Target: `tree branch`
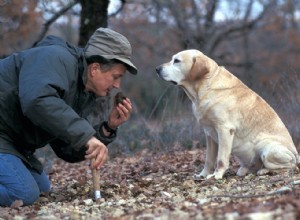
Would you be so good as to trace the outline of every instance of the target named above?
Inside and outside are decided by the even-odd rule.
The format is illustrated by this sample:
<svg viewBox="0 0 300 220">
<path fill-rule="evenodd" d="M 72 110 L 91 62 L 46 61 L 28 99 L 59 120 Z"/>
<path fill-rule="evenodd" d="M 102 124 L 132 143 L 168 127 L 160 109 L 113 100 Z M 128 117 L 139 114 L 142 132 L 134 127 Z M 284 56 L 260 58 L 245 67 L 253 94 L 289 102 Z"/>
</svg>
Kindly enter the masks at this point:
<svg viewBox="0 0 300 220">
<path fill-rule="evenodd" d="M 214 39 L 212 39 L 212 43 L 208 49 L 207 47 L 207 53 L 210 54 L 214 51 L 217 46 L 221 43 L 224 38 L 227 38 L 235 33 L 243 31 L 252 29 L 265 15 L 268 12 L 272 5 L 272 3 L 269 4 L 264 6 L 264 8 L 262 12 L 254 19 L 250 21 L 246 21 L 248 20 L 247 17 L 248 17 L 250 12 L 249 11 L 250 9 L 246 10 L 248 11 L 246 12 L 243 20 L 245 22 L 240 23 L 237 25 L 233 25 L 228 28 L 223 30 L 221 28 L 221 31 L 215 35 Z M 252 6 L 251 2 L 248 6 L 248 7 L 252 7 Z"/>
<path fill-rule="evenodd" d="M 62 8 L 56 13 L 48 20 L 45 22 L 44 27 L 42 31 L 37 39 L 33 44 L 32 47 L 35 47 L 38 42 L 43 39 L 49 29 L 51 25 L 52 24 L 61 16 L 78 3 L 80 2 L 78 0 L 74 0 L 74 1 L 69 3 L 69 4 Z"/>
<path fill-rule="evenodd" d="M 110 17 L 114 17 L 122 11 L 126 2 L 126 0 L 120 0 L 121 4 L 121 6 L 113 13 L 108 16 Z"/>
<path fill-rule="evenodd" d="M 217 5 L 218 7 L 219 0 L 214 0 L 212 1 L 208 1 L 206 8 L 206 13 L 205 28 L 208 29 L 210 28 L 213 22 L 214 16 L 216 11 Z"/>
</svg>

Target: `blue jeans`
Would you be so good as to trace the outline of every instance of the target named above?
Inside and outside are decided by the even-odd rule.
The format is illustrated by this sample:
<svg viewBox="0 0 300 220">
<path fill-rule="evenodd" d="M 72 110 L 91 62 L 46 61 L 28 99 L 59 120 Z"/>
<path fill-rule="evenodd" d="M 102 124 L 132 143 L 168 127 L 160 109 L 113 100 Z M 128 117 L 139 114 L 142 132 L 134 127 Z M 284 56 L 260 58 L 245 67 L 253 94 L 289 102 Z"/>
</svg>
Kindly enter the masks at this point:
<svg viewBox="0 0 300 220">
<path fill-rule="evenodd" d="M 39 174 L 35 171 L 29 168 L 25 165 L 21 159 L 16 156 L 10 154 L 0 153 L 0 206 L 10 206 L 14 201 L 18 200 L 22 200 L 24 205 L 30 205 L 34 203 L 38 199 L 41 192 L 50 192 L 50 181 L 44 171 L 42 174 Z"/>
</svg>

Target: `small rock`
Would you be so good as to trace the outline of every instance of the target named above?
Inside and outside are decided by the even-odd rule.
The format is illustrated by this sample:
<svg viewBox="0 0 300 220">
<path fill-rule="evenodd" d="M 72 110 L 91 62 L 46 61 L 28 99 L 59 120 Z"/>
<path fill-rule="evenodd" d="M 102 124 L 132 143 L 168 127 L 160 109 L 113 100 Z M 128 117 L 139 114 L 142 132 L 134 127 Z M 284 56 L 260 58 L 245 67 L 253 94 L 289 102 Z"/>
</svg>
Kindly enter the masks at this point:
<svg viewBox="0 0 300 220">
<path fill-rule="evenodd" d="M 170 193 L 163 191 L 162 190 L 161 195 L 169 198 L 171 198 L 172 197 Z"/>
<path fill-rule="evenodd" d="M 94 203 L 92 199 L 88 199 L 83 201 L 85 205 L 90 206 L 94 204 L 92 203 Z"/>
<path fill-rule="evenodd" d="M 122 199 L 120 200 L 115 204 L 119 205 L 123 205 L 127 203 L 126 200 Z"/>
<path fill-rule="evenodd" d="M 46 197 L 41 197 L 37 200 L 40 202 L 48 202 L 50 200 Z"/>
<path fill-rule="evenodd" d="M 237 212 L 234 212 L 230 213 L 226 213 L 225 215 L 225 219 L 228 220 L 234 220 L 238 218 L 239 217 L 239 213 Z"/>
<path fill-rule="evenodd" d="M 175 210 L 170 213 L 170 219 L 189 219 L 189 215 L 188 213 L 178 209 Z"/>
<path fill-rule="evenodd" d="M 197 199 L 197 202 L 201 205 L 207 203 L 209 200 L 207 198 L 203 198 L 201 199 Z"/>
<path fill-rule="evenodd" d="M 123 215 L 124 214 L 125 214 L 124 210 L 120 209 L 115 209 L 112 215 L 114 217 L 119 217 Z"/>
<path fill-rule="evenodd" d="M 247 220 L 273 220 L 274 218 L 274 213 L 272 212 L 259 212 L 255 213 L 251 213 L 245 216 Z"/>
<path fill-rule="evenodd" d="M 212 191 L 218 191 L 220 189 L 218 187 L 214 186 L 212 186 Z"/>
<path fill-rule="evenodd" d="M 13 220 L 24 220 L 25 218 L 25 217 L 17 215 L 13 217 Z"/>
</svg>

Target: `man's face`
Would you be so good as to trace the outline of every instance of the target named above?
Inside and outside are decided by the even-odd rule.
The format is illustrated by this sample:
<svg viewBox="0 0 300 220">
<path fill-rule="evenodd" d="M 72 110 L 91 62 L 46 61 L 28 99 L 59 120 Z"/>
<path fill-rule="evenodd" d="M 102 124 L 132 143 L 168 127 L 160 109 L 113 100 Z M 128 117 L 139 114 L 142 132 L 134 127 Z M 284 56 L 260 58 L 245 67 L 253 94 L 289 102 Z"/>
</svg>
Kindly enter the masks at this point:
<svg viewBox="0 0 300 220">
<path fill-rule="evenodd" d="M 115 88 L 117 89 L 120 88 L 121 80 L 122 76 L 125 74 L 126 70 L 126 66 L 123 64 L 119 63 L 115 64 L 108 70 L 104 70 L 100 68 L 100 64 L 96 63 L 93 63 L 88 66 L 88 73 L 86 87 L 87 91 L 92 92 L 97 96 L 107 96 L 112 89 Z"/>
</svg>

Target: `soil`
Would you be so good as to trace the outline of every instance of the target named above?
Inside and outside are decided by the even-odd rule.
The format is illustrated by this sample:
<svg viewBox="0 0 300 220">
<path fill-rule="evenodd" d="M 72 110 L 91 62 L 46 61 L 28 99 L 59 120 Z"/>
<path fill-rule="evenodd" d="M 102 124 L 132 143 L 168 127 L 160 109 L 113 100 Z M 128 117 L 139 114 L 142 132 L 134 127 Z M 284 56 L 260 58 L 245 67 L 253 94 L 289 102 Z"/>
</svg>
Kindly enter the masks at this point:
<svg viewBox="0 0 300 220">
<path fill-rule="evenodd" d="M 0 220 L 5 219 L 109 219 L 113 220 L 124 219 L 142 219 L 146 220 L 155 219 L 254 219 L 287 219 L 291 220 L 300 218 L 300 173 L 298 169 L 273 172 L 260 176 L 249 174 L 244 177 L 239 177 L 235 174 L 238 168 L 238 163 L 232 157 L 230 168 L 222 180 L 211 179 L 207 180 L 194 180 L 192 175 L 201 170 L 205 159 L 205 149 L 185 150 L 178 149 L 167 152 L 156 153 L 145 150 L 131 156 L 116 157 L 109 160 L 99 172 L 101 194 L 102 198 L 98 201 L 94 201 L 92 182 L 92 174 L 88 161 L 74 164 L 67 163 L 54 158 L 49 174 L 52 184 L 52 191 L 46 195 L 41 195 L 40 199 L 31 206 L 22 206 L 22 201 L 17 201 L 8 208 L 0 207 Z"/>
</svg>

